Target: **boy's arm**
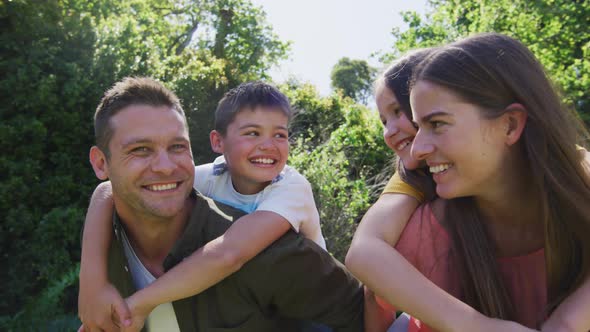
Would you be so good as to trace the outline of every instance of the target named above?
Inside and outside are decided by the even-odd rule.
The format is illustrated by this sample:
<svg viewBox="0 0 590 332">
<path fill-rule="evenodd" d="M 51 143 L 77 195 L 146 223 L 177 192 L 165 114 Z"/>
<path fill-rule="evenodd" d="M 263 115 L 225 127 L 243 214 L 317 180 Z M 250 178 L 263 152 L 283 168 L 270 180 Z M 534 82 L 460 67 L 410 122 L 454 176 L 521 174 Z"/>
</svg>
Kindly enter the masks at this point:
<svg viewBox="0 0 590 332">
<path fill-rule="evenodd" d="M 217 283 L 238 270 L 247 262 L 283 235 L 291 228 L 291 224 L 284 218 L 276 213 L 265 211 L 256 211 L 238 219 L 224 234 L 206 244 L 163 275 L 147 287 L 137 292 L 127 299 L 135 320 L 136 314 L 145 317 L 159 304 L 170 302 L 198 294 Z"/>
<path fill-rule="evenodd" d="M 564 300 L 555 310 L 543 325 L 541 331 L 554 332 L 585 332 L 590 331 L 590 277 L 587 277 L 583 284 L 573 293 Z"/>
<path fill-rule="evenodd" d="M 129 312 L 124 301 L 116 289 L 108 281 L 107 263 L 108 251 L 112 235 L 112 217 L 113 213 L 112 188 L 109 181 L 99 184 L 93 193 L 86 216 L 83 233 L 80 272 L 80 286 L 78 304 L 78 314 L 86 329 L 91 331 L 99 329 L 106 330 L 114 330 L 116 327 L 111 318 L 113 314 L 117 314 L 119 321 L 129 323 Z"/>
</svg>

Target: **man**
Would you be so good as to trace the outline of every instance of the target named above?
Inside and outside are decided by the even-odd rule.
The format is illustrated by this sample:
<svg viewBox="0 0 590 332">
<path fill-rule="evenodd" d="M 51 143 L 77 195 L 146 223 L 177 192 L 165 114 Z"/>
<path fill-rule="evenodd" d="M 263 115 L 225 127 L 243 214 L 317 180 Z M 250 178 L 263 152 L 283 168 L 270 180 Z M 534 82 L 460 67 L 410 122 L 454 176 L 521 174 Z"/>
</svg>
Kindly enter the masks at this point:
<svg viewBox="0 0 590 332">
<path fill-rule="evenodd" d="M 224 233 L 243 213 L 202 196 L 193 190 L 194 170 L 186 119 L 177 97 L 159 83 L 147 78 L 126 78 L 107 91 L 95 113 L 95 132 L 97 145 L 91 148 L 90 157 L 93 168 L 98 178 L 111 181 L 116 213 L 113 219 L 114 238 L 109 251 L 109 279 L 125 298 L 147 285 L 201 246 Z M 156 308 L 148 319 L 149 330 L 211 331 L 296 331 L 299 320 L 315 321 L 333 327 L 335 331 L 362 331 L 362 291 L 358 282 L 336 261 L 320 247 L 290 231 L 237 272 L 201 294 Z"/>
</svg>

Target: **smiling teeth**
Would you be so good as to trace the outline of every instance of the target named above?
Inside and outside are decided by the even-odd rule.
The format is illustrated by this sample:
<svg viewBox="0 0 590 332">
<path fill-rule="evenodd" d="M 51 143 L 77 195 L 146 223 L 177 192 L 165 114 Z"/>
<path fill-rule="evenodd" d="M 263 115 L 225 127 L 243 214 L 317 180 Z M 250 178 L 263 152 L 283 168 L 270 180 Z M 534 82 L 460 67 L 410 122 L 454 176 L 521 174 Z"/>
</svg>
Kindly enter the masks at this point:
<svg viewBox="0 0 590 332">
<path fill-rule="evenodd" d="M 442 165 L 432 166 L 429 168 L 430 172 L 434 174 L 442 172 L 448 169 L 453 165 L 451 164 L 440 164 Z"/>
<path fill-rule="evenodd" d="M 264 158 L 260 158 L 258 159 L 254 159 L 251 161 L 255 163 L 270 164 L 274 164 L 275 161 L 272 159 Z"/>
<path fill-rule="evenodd" d="M 177 187 L 177 183 L 173 183 L 169 184 L 157 185 L 152 185 L 148 186 L 148 189 L 154 191 L 161 191 L 173 189 Z"/>
<path fill-rule="evenodd" d="M 397 150 L 401 150 L 411 143 L 411 141 L 409 140 L 407 140 L 401 143 L 397 146 Z"/>
</svg>

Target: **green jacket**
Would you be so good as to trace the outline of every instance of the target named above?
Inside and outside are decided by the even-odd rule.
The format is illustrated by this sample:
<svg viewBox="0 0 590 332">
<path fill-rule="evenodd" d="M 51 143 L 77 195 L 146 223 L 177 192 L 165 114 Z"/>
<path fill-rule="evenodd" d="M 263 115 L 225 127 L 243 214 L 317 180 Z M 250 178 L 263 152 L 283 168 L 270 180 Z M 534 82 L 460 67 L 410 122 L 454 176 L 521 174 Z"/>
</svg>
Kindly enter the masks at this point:
<svg viewBox="0 0 590 332">
<path fill-rule="evenodd" d="M 199 295 L 177 301 L 173 305 L 181 331 L 216 332 L 229 331 L 244 332 L 297 331 L 301 320 L 312 321 L 330 326 L 336 331 L 363 331 L 363 294 L 361 284 L 347 271 L 345 267 L 312 241 L 290 231 L 246 264 L 238 271 Z M 165 260 L 164 267 L 166 271 L 208 242 L 224 233 L 231 225 L 232 221 L 242 216 L 243 212 L 214 201 L 199 194 L 193 194 L 196 201 L 185 231 Z M 109 254 L 109 278 L 125 298 L 135 292 L 120 236 L 122 224 L 116 215 L 113 219 L 113 227 L 116 240 L 112 242 Z"/>
</svg>

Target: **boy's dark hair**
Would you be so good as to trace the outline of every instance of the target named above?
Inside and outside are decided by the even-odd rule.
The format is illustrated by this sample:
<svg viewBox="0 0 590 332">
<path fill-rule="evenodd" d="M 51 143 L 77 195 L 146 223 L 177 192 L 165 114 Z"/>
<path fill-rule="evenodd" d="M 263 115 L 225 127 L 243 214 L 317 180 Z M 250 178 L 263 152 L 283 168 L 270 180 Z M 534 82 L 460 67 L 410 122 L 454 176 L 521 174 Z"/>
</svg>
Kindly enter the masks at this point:
<svg viewBox="0 0 590 332">
<path fill-rule="evenodd" d="M 145 77 L 126 77 L 121 81 L 116 83 L 113 87 L 106 91 L 101 101 L 96 110 L 94 118 L 95 143 L 108 159 L 110 155 L 108 146 L 113 134 L 113 129 L 110 125 L 110 119 L 114 116 L 121 110 L 129 106 L 134 105 L 167 106 L 173 109 L 181 115 L 188 129 L 186 118 L 178 97 L 161 83 L 151 78 Z"/>
<path fill-rule="evenodd" d="M 214 129 L 222 135 L 225 136 L 228 126 L 234 119 L 237 113 L 246 110 L 254 111 L 258 107 L 265 107 L 276 108 L 282 111 L 290 120 L 292 116 L 291 108 L 287 97 L 274 86 L 260 81 L 242 83 L 237 87 L 227 92 L 220 101 L 215 113 L 215 118 Z"/>
</svg>

